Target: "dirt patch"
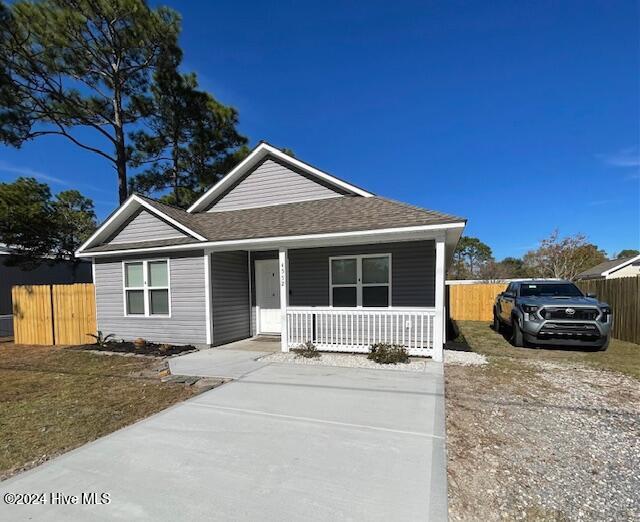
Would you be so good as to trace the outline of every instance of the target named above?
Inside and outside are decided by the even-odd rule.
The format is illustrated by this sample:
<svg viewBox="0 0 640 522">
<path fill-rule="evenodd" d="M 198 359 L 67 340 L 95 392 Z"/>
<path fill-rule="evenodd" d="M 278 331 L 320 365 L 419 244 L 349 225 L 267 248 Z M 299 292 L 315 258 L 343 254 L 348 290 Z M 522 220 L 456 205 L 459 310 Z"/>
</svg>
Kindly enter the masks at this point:
<svg viewBox="0 0 640 522">
<path fill-rule="evenodd" d="M 604 521 L 637 520 L 640 516 L 640 443 L 640 382 L 631 376 L 594 367 L 592 358 L 579 362 L 558 356 L 545 361 L 539 352 L 533 357 L 512 357 L 503 353 L 489 358 L 489 365 L 481 367 L 445 366 L 450 520 L 575 520 Z M 480 339 L 477 331 L 462 329 L 473 350 Z M 501 342 L 493 338 L 487 344 L 490 352 Z"/>
</svg>

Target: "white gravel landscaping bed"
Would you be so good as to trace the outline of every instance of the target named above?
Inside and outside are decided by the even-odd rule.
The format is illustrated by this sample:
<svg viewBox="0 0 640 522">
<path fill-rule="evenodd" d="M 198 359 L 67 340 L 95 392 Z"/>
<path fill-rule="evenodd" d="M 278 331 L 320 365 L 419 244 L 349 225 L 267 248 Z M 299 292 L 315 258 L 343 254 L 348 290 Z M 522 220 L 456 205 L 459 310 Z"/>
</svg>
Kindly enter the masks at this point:
<svg viewBox="0 0 640 522">
<path fill-rule="evenodd" d="M 322 353 L 320 357 L 314 358 L 303 358 L 292 352 L 286 353 L 279 352 L 265 356 L 260 360 L 270 362 L 309 365 L 346 367 L 355 368 L 392 370 L 405 371 L 424 372 L 427 364 L 431 363 L 431 359 L 413 360 L 405 364 L 378 364 L 366 358 L 367 355 L 335 353 Z"/>
<path fill-rule="evenodd" d="M 412 358 L 409 363 L 395 364 L 379 364 L 366 358 L 366 354 L 323 353 L 318 358 L 305 358 L 291 352 L 287 353 L 277 352 L 261 358 L 262 361 L 307 365 L 334 366 L 356 368 L 377 369 L 422 372 L 426 370 L 428 364 L 432 364 L 431 359 L 422 359 Z M 471 352 L 460 352 L 444 350 L 445 363 L 468 366 L 486 364 L 488 360 L 482 355 Z"/>
<path fill-rule="evenodd" d="M 487 360 L 485 356 L 474 352 L 455 351 L 449 350 L 444 350 L 444 360 L 445 364 L 452 364 L 466 366 L 479 366 L 487 364 Z"/>
</svg>

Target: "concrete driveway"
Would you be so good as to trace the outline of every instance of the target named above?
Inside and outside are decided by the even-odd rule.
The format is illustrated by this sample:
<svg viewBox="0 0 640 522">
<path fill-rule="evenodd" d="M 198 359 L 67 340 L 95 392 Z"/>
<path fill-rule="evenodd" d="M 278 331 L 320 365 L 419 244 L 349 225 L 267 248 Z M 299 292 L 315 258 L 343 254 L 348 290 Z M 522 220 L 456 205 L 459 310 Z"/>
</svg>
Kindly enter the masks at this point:
<svg viewBox="0 0 640 522">
<path fill-rule="evenodd" d="M 0 520 L 270 520 L 446 520 L 447 512 L 444 434 L 444 410 L 442 365 L 434 364 L 430 372 L 422 373 L 293 365 L 266 365 L 238 379 L 78 449 L 1 484 L 0 493 L 46 493 L 48 505 L 10 506 L 0 502 Z M 86 492 L 109 493 L 109 505 L 50 505 L 48 494 L 79 495 Z"/>
</svg>

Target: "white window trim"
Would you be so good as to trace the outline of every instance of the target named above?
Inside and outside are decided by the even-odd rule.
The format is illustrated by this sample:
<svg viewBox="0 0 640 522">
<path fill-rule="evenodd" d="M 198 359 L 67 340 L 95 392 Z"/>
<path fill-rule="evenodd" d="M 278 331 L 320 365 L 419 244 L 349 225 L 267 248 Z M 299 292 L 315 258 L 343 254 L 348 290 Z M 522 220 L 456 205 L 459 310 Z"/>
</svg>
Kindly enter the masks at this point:
<svg viewBox="0 0 640 522">
<path fill-rule="evenodd" d="M 148 318 L 160 318 L 162 319 L 171 318 L 172 314 L 171 283 L 171 270 L 169 258 L 155 258 L 153 259 L 135 259 L 122 261 L 123 308 L 125 317 Z M 148 264 L 154 262 L 167 262 L 167 286 L 149 286 L 147 281 L 148 275 Z M 168 304 L 169 314 L 150 314 L 150 290 L 166 290 L 168 291 Z M 143 287 L 128 287 L 126 280 L 126 264 L 142 263 L 143 267 Z M 127 307 L 127 290 L 143 290 L 143 294 L 144 314 L 129 314 Z"/>
<path fill-rule="evenodd" d="M 363 288 L 367 287 L 388 286 L 388 308 L 392 307 L 392 253 L 376 253 L 374 254 L 365 254 L 349 255 L 333 256 L 329 257 L 329 306 L 333 308 L 333 288 L 348 287 L 356 287 L 356 308 L 362 308 L 383 309 L 386 307 L 363 307 Z M 362 283 L 362 259 L 367 258 L 378 258 L 381 257 L 388 257 L 388 283 Z M 332 277 L 332 261 L 341 259 L 356 259 L 356 267 L 357 271 L 355 284 L 333 284 Z M 338 308 L 345 308 L 343 307 L 335 307 Z"/>
</svg>

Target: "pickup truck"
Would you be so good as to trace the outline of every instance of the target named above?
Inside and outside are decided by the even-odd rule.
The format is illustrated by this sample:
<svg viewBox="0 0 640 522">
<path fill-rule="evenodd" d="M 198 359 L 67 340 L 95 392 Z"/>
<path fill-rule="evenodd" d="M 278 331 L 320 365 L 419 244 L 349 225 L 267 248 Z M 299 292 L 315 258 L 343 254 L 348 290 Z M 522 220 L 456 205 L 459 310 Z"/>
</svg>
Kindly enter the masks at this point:
<svg viewBox="0 0 640 522">
<path fill-rule="evenodd" d="M 511 342 L 514 346 L 543 345 L 583 346 L 590 349 L 606 350 L 609 344 L 612 321 L 612 311 L 608 304 L 598 301 L 595 295 L 590 294 L 584 295 L 578 287 L 569 281 L 530 280 L 510 283 L 504 292 L 500 293 L 496 298 L 493 311 L 493 324 L 494 330 L 501 333 L 507 328 L 511 333 Z"/>
</svg>

